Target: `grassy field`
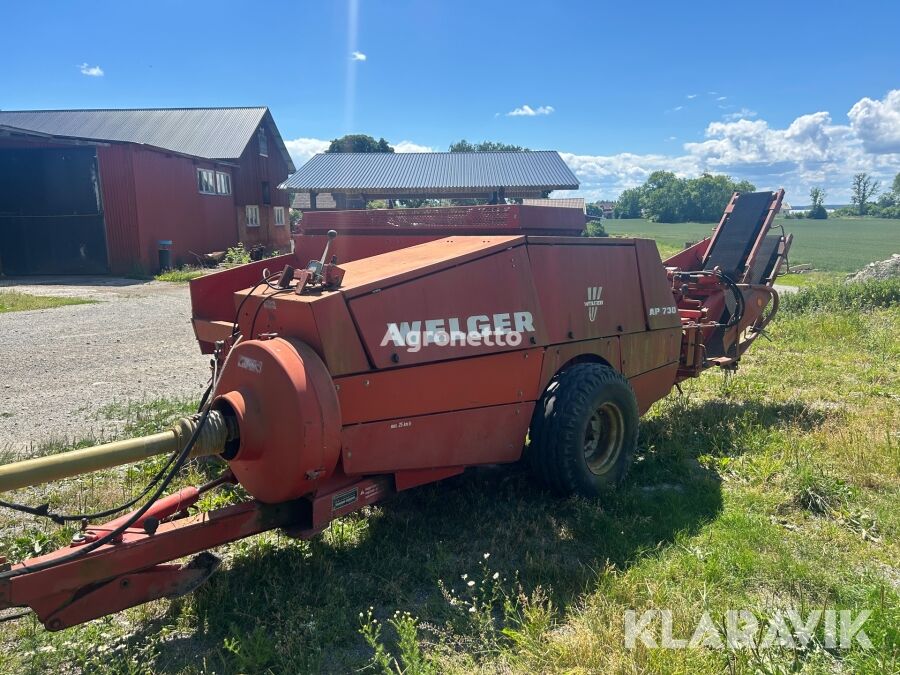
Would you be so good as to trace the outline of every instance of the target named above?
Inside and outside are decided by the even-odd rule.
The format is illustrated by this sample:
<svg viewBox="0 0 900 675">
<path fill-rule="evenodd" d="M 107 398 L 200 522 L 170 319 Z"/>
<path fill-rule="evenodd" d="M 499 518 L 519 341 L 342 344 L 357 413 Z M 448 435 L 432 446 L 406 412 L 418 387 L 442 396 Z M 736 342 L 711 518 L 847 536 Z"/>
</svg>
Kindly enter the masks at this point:
<svg viewBox="0 0 900 675">
<path fill-rule="evenodd" d="M 835 294 L 821 293 L 822 307 L 794 298 L 746 358 L 736 376 L 711 371 L 654 406 L 643 421 L 638 459 L 623 488 L 601 500 L 559 499 L 540 490 L 519 466 L 477 470 L 452 480 L 400 494 L 392 501 L 340 521 L 312 541 L 296 541 L 271 532 L 219 549 L 224 568 L 196 593 L 176 601 L 161 601 L 57 633 L 47 633 L 32 617 L 0 625 L 0 672 L 202 673 L 370 672 L 767 673 L 898 672 L 900 663 L 900 306 L 859 312 L 827 304 L 843 301 Z M 675 637 L 688 638 L 706 611 L 720 630 L 726 611 L 746 609 L 764 622 L 779 610 L 871 610 L 863 628 L 873 648 L 834 649 L 823 644 L 821 626 L 806 649 L 733 650 L 624 648 L 624 612 L 671 609 Z M 31 504 L 49 500 L 59 509 L 111 504 L 134 492 L 159 464 L 152 461 L 126 472 L 114 471 L 14 496 Z M 0 542 L 12 559 L 43 550 L 72 534 L 2 511 Z M 108 407 L 103 415 L 127 422 L 125 433 L 148 433 L 191 408 L 191 402 L 160 400 Z M 183 482 L 206 480 L 216 465 L 194 465 Z M 235 492 L 203 500 L 206 508 L 240 496 Z"/>
<path fill-rule="evenodd" d="M 73 297 L 40 296 L 12 291 L 0 290 L 0 313 L 46 309 L 63 306 L 94 303 L 96 301 L 90 299 Z"/>
<path fill-rule="evenodd" d="M 870 262 L 887 258 L 893 253 L 900 252 L 900 220 L 872 218 L 831 218 L 824 221 L 784 219 L 776 219 L 776 224 L 784 225 L 786 232 L 795 234 L 790 256 L 791 264 L 810 263 L 817 269 L 844 273 L 856 271 Z M 670 224 L 655 223 L 642 219 L 604 220 L 604 227 L 611 236 L 642 236 L 656 239 L 664 256 L 681 249 L 686 241 L 698 241 L 711 233 L 713 224 L 692 223 Z"/>
</svg>

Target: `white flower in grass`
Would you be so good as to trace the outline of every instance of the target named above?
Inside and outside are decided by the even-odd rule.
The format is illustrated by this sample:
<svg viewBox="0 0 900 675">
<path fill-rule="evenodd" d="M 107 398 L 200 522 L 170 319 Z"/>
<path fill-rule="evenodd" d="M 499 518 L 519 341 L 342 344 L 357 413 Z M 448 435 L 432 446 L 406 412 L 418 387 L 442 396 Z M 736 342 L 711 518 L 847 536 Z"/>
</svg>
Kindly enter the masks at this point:
<svg viewBox="0 0 900 675">
<path fill-rule="evenodd" d="M 483 557 L 485 560 L 489 558 L 490 557 L 490 553 L 489 552 L 485 552 L 483 555 Z"/>
<path fill-rule="evenodd" d="M 472 580 L 471 580 L 467 582 L 467 584 L 470 588 L 471 587 L 475 585 L 475 582 Z"/>
<path fill-rule="evenodd" d="M 499 572 L 495 572 L 492 577 L 492 579 L 497 580 L 499 577 Z"/>
</svg>

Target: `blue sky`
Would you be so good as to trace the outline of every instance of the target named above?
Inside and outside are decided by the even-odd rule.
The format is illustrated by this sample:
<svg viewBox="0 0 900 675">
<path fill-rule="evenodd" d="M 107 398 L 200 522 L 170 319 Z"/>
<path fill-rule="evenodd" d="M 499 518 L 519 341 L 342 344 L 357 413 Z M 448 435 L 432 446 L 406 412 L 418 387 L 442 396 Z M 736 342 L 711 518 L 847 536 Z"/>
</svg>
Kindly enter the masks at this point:
<svg viewBox="0 0 900 675">
<path fill-rule="evenodd" d="M 330 139 L 351 131 L 383 136 L 402 149 L 444 149 L 456 139 L 493 139 L 561 152 L 579 176 L 585 197 L 611 198 L 659 168 L 690 176 L 706 169 L 752 179 L 761 188 L 787 187 L 789 202 L 805 203 L 810 185 L 824 185 L 830 202 L 846 201 L 850 174 L 865 169 L 887 180 L 900 169 L 900 6 L 895 2 L 752 2 L 508 2 L 373 0 L 250 3 L 221 0 L 215 3 L 150 2 L 13 3 L 3 9 L 5 66 L 0 70 L 0 109 L 268 105 L 299 163 Z"/>
</svg>

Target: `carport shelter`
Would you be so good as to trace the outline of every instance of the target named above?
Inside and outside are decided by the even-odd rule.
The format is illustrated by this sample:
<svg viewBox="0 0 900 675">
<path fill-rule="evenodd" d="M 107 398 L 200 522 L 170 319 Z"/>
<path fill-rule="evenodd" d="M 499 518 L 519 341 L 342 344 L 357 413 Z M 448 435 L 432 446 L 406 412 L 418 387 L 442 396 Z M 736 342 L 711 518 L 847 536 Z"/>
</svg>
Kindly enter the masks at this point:
<svg viewBox="0 0 900 675">
<path fill-rule="evenodd" d="M 368 200 L 439 199 L 479 199 L 498 204 L 505 199 L 542 198 L 554 190 L 573 190 L 579 188 L 578 180 L 556 151 L 502 151 L 494 152 L 362 153 L 321 153 L 314 156 L 280 187 L 294 194 L 294 207 L 305 211 L 326 208 L 349 209 L 364 208 Z"/>
</svg>

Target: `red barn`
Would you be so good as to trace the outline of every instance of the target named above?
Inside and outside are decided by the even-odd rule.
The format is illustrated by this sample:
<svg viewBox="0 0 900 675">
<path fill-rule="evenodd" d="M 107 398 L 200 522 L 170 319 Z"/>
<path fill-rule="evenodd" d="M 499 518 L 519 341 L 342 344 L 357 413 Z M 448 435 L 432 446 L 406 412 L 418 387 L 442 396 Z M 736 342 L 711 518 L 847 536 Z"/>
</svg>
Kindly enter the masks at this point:
<svg viewBox="0 0 900 675">
<path fill-rule="evenodd" d="M 158 268 L 160 241 L 170 241 L 175 263 L 194 263 L 193 253 L 221 251 L 242 241 L 248 248 L 259 243 L 270 249 L 290 249 L 289 196 L 278 187 L 295 168 L 269 110 L 264 107 L 236 108 L 110 110 L 0 111 L 0 273 L 12 275 L 152 272 Z"/>
</svg>

